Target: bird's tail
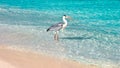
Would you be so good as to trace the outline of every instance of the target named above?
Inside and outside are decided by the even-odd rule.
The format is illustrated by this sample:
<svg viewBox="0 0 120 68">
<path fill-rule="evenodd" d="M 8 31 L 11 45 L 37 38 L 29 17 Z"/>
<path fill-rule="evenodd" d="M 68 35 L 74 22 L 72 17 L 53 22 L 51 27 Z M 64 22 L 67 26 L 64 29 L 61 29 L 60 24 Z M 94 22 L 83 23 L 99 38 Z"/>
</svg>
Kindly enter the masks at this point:
<svg viewBox="0 0 120 68">
<path fill-rule="evenodd" d="M 47 33 L 50 29 L 49 27 L 47 30 Z"/>
</svg>

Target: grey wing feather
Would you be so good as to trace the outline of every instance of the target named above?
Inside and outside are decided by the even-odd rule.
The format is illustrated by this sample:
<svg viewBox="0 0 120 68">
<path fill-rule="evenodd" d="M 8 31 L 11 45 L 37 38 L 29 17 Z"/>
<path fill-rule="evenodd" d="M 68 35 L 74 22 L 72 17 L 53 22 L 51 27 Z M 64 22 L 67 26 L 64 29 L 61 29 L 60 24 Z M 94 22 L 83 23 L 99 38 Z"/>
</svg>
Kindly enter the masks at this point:
<svg viewBox="0 0 120 68">
<path fill-rule="evenodd" d="M 63 27 L 63 23 L 61 22 L 59 23 L 58 23 L 54 25 L 53 25 L 46 30 L 48 31 L 58 31 Z"/>
</svg>

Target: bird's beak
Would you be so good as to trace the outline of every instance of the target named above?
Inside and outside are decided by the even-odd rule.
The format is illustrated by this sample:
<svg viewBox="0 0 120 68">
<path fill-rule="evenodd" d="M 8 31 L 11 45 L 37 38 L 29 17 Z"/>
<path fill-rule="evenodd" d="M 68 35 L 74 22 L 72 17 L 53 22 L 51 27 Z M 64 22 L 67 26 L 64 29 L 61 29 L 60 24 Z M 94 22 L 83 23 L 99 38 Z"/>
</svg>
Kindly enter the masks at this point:
<svg viewBox="0 0 120 68">
<path fill-rule="evenodd" d="M 72 19 L 70 16 L 66 16 L 66 18 L 70 19 L 71 21 Z"/>
</svg>

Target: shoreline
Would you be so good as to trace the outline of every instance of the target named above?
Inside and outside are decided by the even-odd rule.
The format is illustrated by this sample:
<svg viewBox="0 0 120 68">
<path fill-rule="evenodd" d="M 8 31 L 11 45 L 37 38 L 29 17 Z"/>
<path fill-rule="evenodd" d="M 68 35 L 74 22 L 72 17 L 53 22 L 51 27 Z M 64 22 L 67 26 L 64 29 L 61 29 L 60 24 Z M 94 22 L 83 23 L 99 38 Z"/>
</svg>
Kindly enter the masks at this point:
<svg viewBox="0 0 120 68">
<path fill-rule="evenodd" d="M 10 67 L 6 67 L 7 68 L 98 68 L 97 66 L 93 65 L 86 64 L 80 63 L 77 62 L 64 59 L 61 59 L 48 56 L 36 54 L 31 52 L 27 52 L 14 50 L 7 48 L 7 46 L 2 46 L 1 44 L 0 49 L 0 63 L 5 65 L 6 66 L 6 65 Z M 1 68 L 1 64 L 0 66 Z"/>
</svg>

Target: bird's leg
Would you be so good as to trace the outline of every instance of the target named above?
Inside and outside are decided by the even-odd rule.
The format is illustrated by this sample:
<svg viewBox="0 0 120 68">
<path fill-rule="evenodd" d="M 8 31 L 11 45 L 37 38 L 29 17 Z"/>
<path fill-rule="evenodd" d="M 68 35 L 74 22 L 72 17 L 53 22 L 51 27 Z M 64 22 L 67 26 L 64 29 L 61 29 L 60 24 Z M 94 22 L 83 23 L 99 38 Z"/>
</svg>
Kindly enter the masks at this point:
<svg viewBox="0 0 120 68">
<path fill-rule="evenodd" d="M 55 40 L 57 40 L 58 42 L 59 38 L 57 32 L 55 32 L 54 39 Z"/>
<path fill-rule="evenodd" d="M 55 31 L 54 40 L 56 40 L 56 33 Z"/>
<path fill-rule="evenodd" d="M 56 34 L 55 32 L 54 39 L 55 41 L 56 39 Z"/>
<path fill-rule="evenodd" d="M 57 41 L 59 41 L 59 37 L 57 33 Z"/>
</svg>

